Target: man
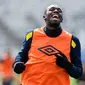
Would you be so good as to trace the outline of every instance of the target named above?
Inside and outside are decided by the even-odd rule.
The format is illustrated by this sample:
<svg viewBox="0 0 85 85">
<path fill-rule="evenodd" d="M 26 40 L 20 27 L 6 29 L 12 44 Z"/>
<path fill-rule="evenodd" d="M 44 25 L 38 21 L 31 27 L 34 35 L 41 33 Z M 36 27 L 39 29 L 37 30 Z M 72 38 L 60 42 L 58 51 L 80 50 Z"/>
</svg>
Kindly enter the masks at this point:
<svg viewBox="0 0 85 85">
<path fill-rule="evenodd" d="M 3 58 L 2 60 L 1 58 L 1 62 L 0 62 L 2 70 L 1 71 L 2 75 L 3 73 L 3 80 L 2 81 L 3 85 L 11 85 L 12 83 L 12 78 L 13 72 L 12 65 L 14 61 L 13 57 L 12 57 L 10 52 L 8 51 L 4 53 Z"/>
<path fill-rule="evenodd" d="M 71 34 L 67 32 L 62 28 L 61 27 L 60 23 L 63 21 L 62 12 L 61 8 L 56 5 L 50 5 L 45 11 L 43 17 L 46 23 L 46 26 L 44 27 L 39 28 L 34 30 L 27 33 L 24 41 L 20 52 L 18 54 L 15 59 L 15 61 L 13 65 L 14 71 L 19 74 L 22 73 L 21 84 L 24 85 L 70 85 L 69 75 L 74 78 L 76 78 L 76 79 L 80 77 L 82 73 L 81 53 L 81 49 L 79 39 L 74 36 Z"/>
<path fill-rule="evenodd" d="M 14 58 L 12 56 L 10 51 L 6 51 L 3 56 L 0 60 L 0 66 L 1 70 L 0 71 L 2 75 L 2 85 L 12 85 L 14 79 L 15 80 L 16 80 L 18 84 L 20 84 L 18 79 L 17 78 L 14 74 L 12 67 L 14 60 Z"/>
</svg>

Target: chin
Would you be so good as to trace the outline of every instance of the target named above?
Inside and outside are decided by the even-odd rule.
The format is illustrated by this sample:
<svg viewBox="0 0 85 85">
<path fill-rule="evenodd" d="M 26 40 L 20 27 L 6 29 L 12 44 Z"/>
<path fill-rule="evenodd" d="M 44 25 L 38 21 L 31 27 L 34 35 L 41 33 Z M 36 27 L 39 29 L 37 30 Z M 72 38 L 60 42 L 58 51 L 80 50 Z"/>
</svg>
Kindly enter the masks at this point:
<svg viewBox="0 0 85 85">
<path fill-rule="evenodd" d="M 53 27 L 58 27 L 60 25 L 60 21 L 57 21 L 53 20 L 49 22 L 49 25 Z"/>
<path fill-rule="evenodd" d="M 59 19 L 54 19 L 50 20 L 51 23 L 55 23 L 58 24 L 62 21 Z"/>
</svg>

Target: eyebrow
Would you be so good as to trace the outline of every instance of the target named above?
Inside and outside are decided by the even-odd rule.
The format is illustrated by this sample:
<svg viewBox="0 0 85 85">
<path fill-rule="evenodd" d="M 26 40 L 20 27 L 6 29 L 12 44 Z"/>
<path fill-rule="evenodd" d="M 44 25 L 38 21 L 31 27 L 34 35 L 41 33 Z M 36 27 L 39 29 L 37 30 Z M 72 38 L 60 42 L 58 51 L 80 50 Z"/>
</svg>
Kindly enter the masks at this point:
<svg viewBox="0 0 85 85">
<path fill-rule="evenodd" d="M 61 10 L 60 8 L 56 7 L 52 7 L 48 9 L 50 9 L 53 8 Z"/>
</svg>

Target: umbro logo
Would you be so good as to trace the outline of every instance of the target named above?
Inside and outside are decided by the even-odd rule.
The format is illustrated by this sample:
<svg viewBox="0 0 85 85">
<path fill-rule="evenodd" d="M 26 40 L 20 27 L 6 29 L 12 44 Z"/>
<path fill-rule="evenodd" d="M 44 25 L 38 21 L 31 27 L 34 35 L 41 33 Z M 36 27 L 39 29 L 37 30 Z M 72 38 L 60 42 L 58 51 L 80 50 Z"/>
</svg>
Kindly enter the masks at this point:
<svg viewBox="0 0 85 85">
<path fill-rule="evenodd" d="M 60 52 L 58 51 L 60 50 L 58 50 L 54 47 L 52 45 L 48 45 L 43 47 L 38 48 L 38 50 L 49 56 L 54 55 Z"/>
</svg>

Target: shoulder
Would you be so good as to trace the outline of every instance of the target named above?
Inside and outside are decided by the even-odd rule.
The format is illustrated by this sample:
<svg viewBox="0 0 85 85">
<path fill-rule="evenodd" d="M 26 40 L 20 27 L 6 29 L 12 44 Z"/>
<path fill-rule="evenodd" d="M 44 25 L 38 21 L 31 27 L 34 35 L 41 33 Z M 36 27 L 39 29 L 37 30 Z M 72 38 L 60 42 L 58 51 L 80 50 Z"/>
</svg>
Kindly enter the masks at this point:
<svg viewBox="0 0 85 85">
<path fill-rule="evenodd" d="M 69 32 L 63 29 L 62 32 L 62 33 L 68 37 L 72 37 L 72 34 Z"/>
<path fill-rule="evenodd" d="M 31 37 L 32 39 L 33 34 L 35 31 L 39 31 L 40 29 L 41 28 L 38 28 L 34 29 L 30 29 L 26 32 L 25 39 L 27 42 Z"/>
<path fill-rule="evenodd" d="M 31 38 L 32 38 L 33 33 L 34 29 L 29 29 L 26 33 L 25 37 L 26 41 L 30 39 Z"/>
<path fill-rule="evenodd" d="M 79 41 L 79 40 L 76 36 L 72 35 L 72 40 L 80 42 Z"/>
<path fill-rule="evenodd" d="M 80 43 L 80 41 L 76 36 L 72 35 L 72 40 L 77 43 Z"/>
<path fill-rule="evenodd" d="M 34 31 L 34 29 L 28 29 L 26 33 L 27 34 Z"/>
</svg>

